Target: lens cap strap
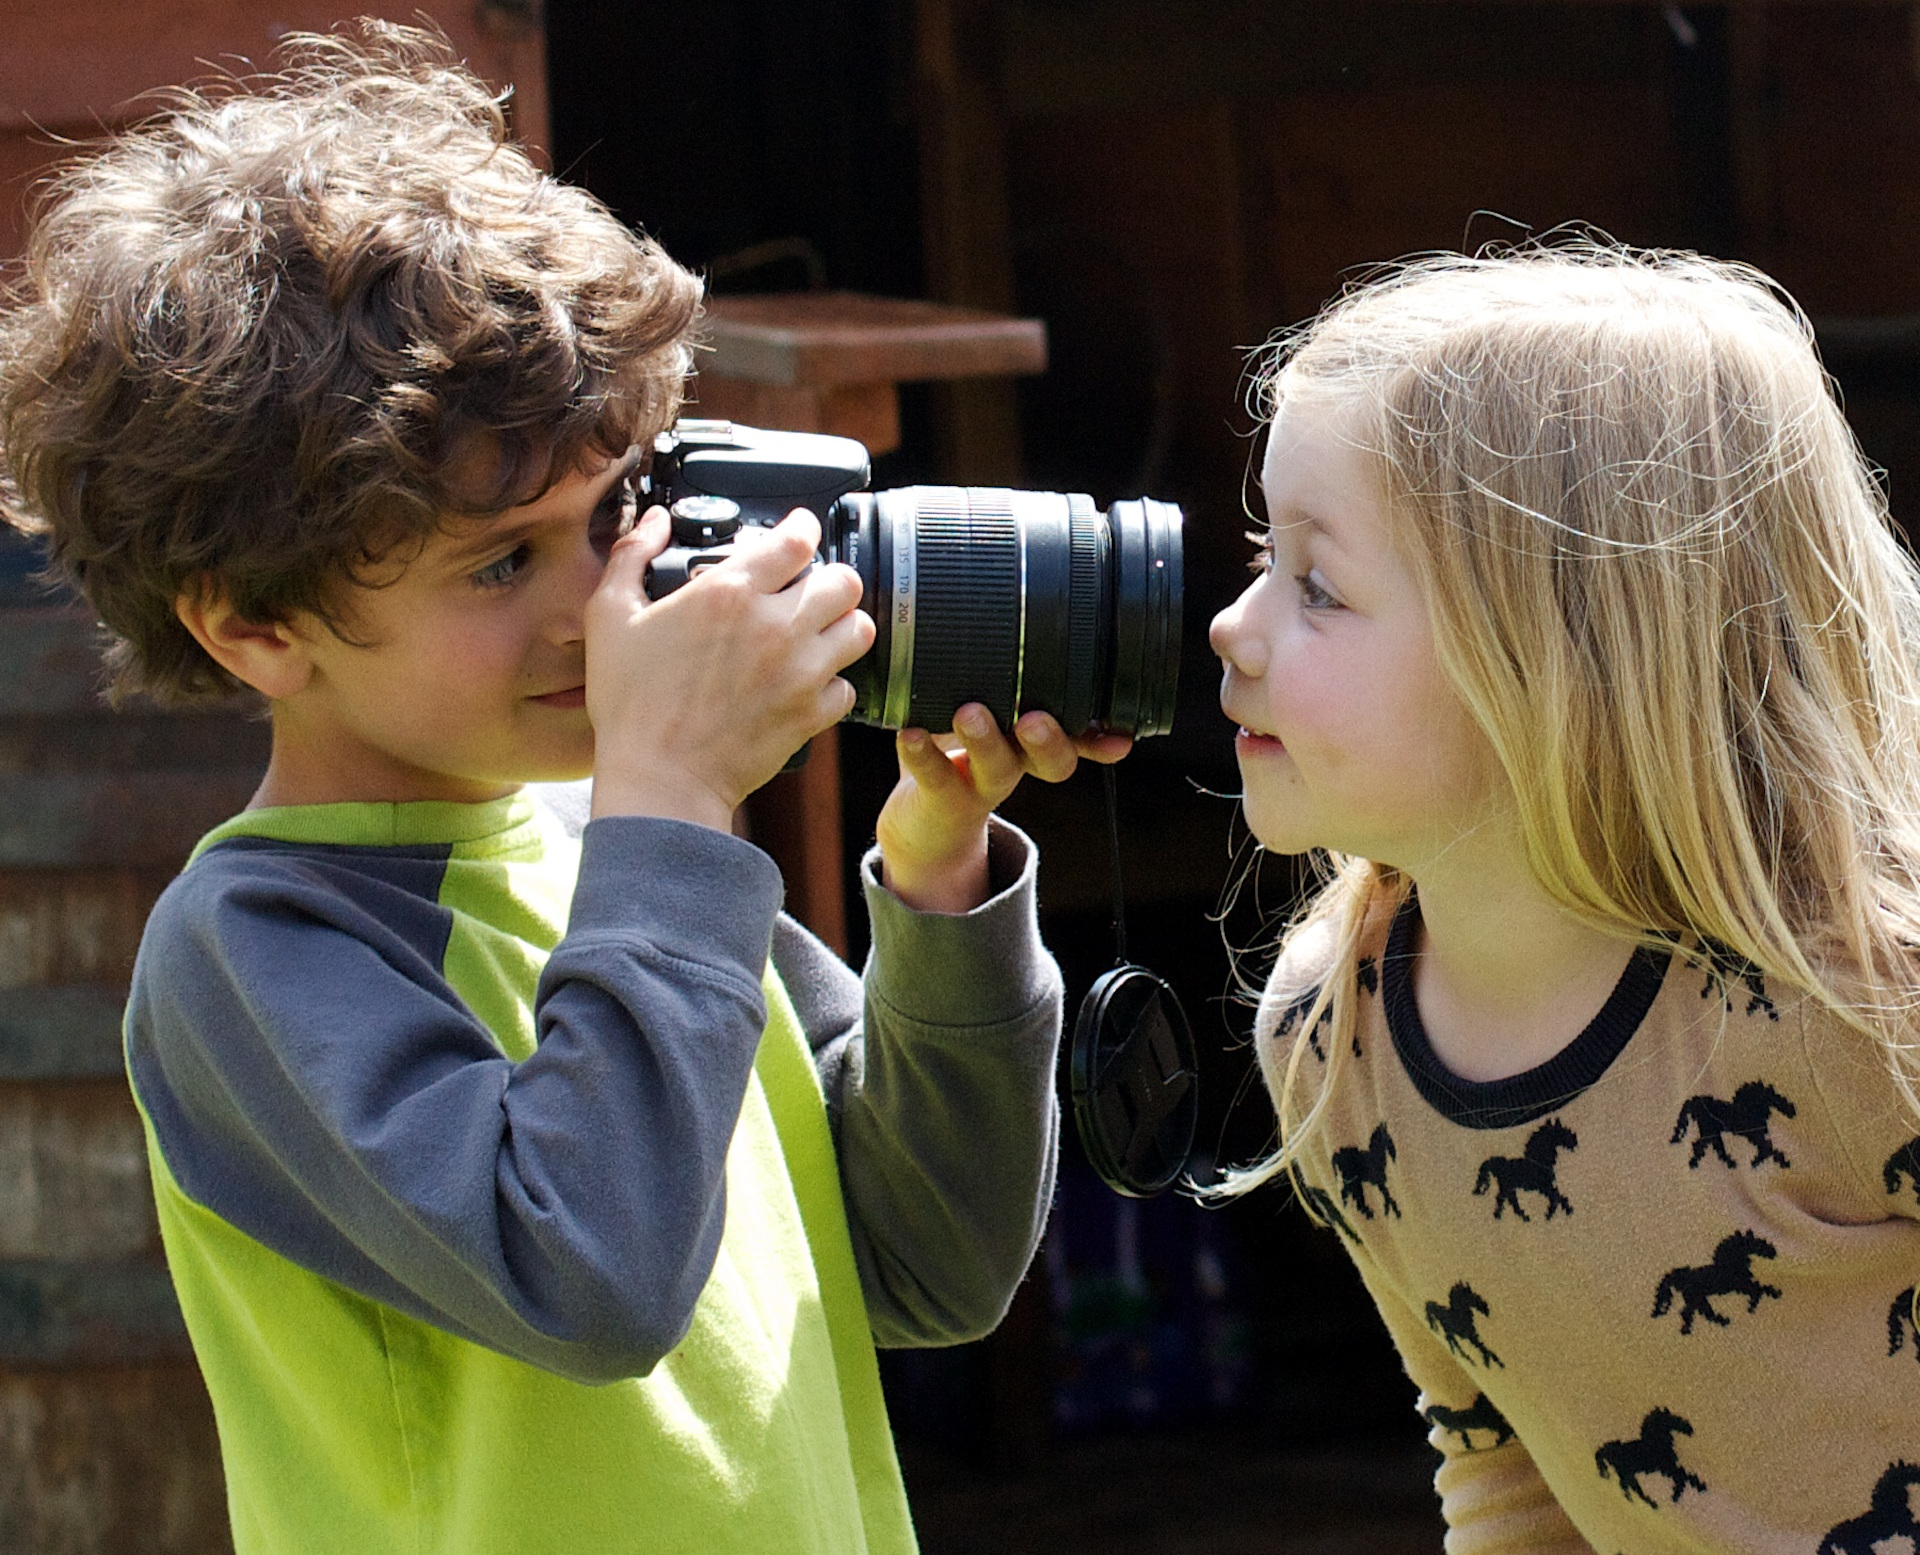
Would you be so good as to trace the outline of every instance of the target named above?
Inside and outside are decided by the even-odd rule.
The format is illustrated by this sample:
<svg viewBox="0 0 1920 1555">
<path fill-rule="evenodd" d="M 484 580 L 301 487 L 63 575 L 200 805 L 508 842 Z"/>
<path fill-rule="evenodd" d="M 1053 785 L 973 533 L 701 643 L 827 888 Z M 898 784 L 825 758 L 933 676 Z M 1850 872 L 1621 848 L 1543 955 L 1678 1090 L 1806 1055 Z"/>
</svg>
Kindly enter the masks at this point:
<svg viewBox="0 0 1920 1555">
<path fill-rule="evenodd" d="M 1071 1045 L 1070 1074 L 1076 1129 L 1090 1163 L 1111 1189 L 1128 1197 L 1148 1197 L 1163 1191 L 1176 1180 L 1189 1157 L 1198 1122 L 1196 1061 L 1189 1023 L 1176 993 L 1162 978 L 1127 961 L 1115 772 L 1111 765 L 1103 768 L 1113 888 L 1116 965 L 1096 981 L 1080 1005 Z"/>
</svg>

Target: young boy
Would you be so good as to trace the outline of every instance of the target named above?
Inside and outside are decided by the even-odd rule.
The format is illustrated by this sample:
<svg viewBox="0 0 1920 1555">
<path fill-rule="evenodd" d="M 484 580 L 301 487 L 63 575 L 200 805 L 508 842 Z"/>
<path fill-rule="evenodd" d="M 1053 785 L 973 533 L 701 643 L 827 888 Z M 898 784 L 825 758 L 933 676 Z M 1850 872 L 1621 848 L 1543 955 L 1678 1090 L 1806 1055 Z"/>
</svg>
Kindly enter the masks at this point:
<svg viewBox="0 0 1920 1555">
<path fill-rule="evenodd" d="M 1051 780 L 1125 742 L 1070 743 L 1045 715 L 1022 720 L 1015 744 L 963 715 L 964 756 L 911 731 L 865 874 L 875 948 L 863 983 L 783 915 L 776 867 L 728 829 L 737 804 L 852 701 L 839 673 L 874 637 L 847 568 L 814 567 L 817 523 L 799 513 L 659 605 L 641 587 L 667 528 L 657 508 L 633 525 L 638 456 L 676 407 L 699 288 L 660 251 L 506 145 L 499 106 L 427 36 L 369 24 L 359 39 L 296 39 L 286 75 L 210 100 L 191 97 L 65 177 L 44 207 L 25 277 L 0 321 L 0 509 L 40 534 L 111 631 L 117 687 L 179 700 L 252 688 L 271 710 L 272 759 L 251 807 L 208 837 L 153 913 L 135 972 L 126 1038 L 168 1257 L 219 1421 L 237 1549 L 249 1551 L 910 1551 L 914 1541 L 879 1391 L 873 1344 L 943 1344 L 992 1328 L 1033 1253 L 1051 1188 L 1059 977 L 1035 938 L 1032 847 L 988 814 L 1028 769 Z M 592 776 L 591 820 L 577 841 L 528 783 Z"/>
</svg>

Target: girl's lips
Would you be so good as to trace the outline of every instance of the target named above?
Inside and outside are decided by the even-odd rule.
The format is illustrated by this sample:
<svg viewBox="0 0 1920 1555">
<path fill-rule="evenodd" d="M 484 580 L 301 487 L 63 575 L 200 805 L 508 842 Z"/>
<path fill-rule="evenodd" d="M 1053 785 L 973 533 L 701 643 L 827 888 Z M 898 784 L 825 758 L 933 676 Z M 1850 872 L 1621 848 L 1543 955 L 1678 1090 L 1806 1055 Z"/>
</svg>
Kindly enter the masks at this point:
<svg viewBox="0 0 1920 1555">
<path fill-rule="evenodd" d="M 533 697 L 532 701 L 545 707 L 560 709 L 582 708 L 585 704 L 585 687 L 582 685 Z"/>
<path fill-rule="evenodd" d="M 1236 753 L 1280 752 L 1285 750 L 1284 743 L 1275 737 L 1257 733 L 1242 726 L 1237 731 L 1235 741 Z"/>
</svg>

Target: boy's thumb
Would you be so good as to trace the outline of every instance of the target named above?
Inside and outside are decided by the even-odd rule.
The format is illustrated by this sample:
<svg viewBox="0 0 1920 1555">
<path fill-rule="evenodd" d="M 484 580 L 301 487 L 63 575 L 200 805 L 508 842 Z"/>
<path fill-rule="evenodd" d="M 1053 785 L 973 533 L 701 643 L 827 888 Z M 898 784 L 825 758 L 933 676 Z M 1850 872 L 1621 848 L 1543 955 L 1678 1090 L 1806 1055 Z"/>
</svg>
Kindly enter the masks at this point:
<svg viewBox="0 0 1920 1555">
<path fill-rule="evenodd" d="M 634 593 L 642 592 L 646 569 L 669 543 L 671 532 L 669 517 L 665 508 L 656 506 L 649 509 L 628 533 L 618 539 L 610 550 L 600 586 Z"/>
</svg>

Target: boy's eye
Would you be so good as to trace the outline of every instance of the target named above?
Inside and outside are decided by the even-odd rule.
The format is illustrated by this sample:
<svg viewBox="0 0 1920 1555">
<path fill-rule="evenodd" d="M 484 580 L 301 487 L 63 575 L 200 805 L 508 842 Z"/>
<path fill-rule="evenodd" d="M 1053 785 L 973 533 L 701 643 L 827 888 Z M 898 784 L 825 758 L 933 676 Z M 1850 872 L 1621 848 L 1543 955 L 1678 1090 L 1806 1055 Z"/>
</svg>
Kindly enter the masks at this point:
<svg viewBox="0 0 1920 1555">
<path fill-rule="evenodd" d="M 635 490 L 636 472 L 630 472 L 609 488 L 597 505 L 589 520 L 589 541 L 602 557 L 606 556 L 616 541 L 631 529 L 637 515 L 637 500 Z"/>
<path fill-rule="evenodd" d="M 1245 538 L 1254 545 L 1256 554 L 1247 562 L 1248 570 L 1256 575 L 1264 575 L 1272 571 L 1274 551 L 1271 530 L 1245 531 Z"/>
<path fill-rule="evenodd" d="M 471 574 L 471 581 L 479 588 L 499 588 L 510 584 L 530 560 L 531 548 L 523 543 L 497 560 Z"/>
</svg>

